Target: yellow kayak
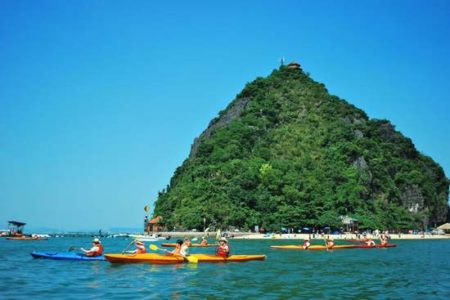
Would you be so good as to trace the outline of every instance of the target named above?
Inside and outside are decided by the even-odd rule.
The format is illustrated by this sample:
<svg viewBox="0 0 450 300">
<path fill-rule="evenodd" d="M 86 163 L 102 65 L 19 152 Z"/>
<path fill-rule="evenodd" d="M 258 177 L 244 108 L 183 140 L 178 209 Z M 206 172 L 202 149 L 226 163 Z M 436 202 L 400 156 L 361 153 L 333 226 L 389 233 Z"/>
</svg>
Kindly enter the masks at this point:
<svg viewBox="0 0 450 300">
<path fill-rule="evenodd" d="M 282 249 L 301 250 L 327 250 L 327 247 L 326 246 L 318 245 L 313 245 L 308 248 L 309 249 L 304 249 L 303 246 L 297 245 L 285 245 L 281 246 L 271 246 L 271 248 L 278 249 Z M 348 249 L 359 248 L 358 245 L 336 245 L 329 249 L 328 250 Z"/>
<path fill-rule="evenodd" d="M 217 247 L 217 244 L 212 244 L 204 245 L 204 246 L 200 244 L 191 244 L 190 247 Z M 161 246 L 166 247 L 175 247 L 176 245 L 176 243 L 162 243 Z"/>
<path fill-rule="evenodd" d="M 105 259 L 112 263 L 141 263 L 164 264 L 174 264 L 188 262 L 185 258 L 181 256 L 170 255 L 153 253 L 147 253 L 145 254 L 105 254 Z M 201 254 L 192 254 L 191 256 L 198 258 L 198 262 L 207 262 L 211 263 L 224 262 L 241 262 L 253 260 L 265 260 L 266 256 L 264 255 L 232 255 L 228 257 L 223 257 L 215 255 Z"/>
</svg>

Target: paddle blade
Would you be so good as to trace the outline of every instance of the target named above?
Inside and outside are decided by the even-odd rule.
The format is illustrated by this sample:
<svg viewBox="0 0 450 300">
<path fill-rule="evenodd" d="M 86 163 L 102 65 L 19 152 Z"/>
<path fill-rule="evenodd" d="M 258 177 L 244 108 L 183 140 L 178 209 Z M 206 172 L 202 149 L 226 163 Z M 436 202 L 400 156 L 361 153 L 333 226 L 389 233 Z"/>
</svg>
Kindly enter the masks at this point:
<svg viewBox="0 0 450 300">
<path fill-rule="evenodd" d="M 156 245 L 150 244 L 149 247 L 151 250 L 155 251 L 159 249 Z"/>
<path fill-rule="evenodd" d="M 197 264 L 198 262 L 198 258 L 193 256 L 188 256 L 186 257 L 189 263 L 192 263 Z"/>
</svg>

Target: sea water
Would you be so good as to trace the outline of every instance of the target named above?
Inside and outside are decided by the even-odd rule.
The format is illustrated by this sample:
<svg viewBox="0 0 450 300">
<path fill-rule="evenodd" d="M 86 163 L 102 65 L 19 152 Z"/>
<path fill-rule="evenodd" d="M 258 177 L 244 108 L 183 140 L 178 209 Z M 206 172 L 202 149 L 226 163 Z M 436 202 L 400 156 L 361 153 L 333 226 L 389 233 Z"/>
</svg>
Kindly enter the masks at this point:
<svg viewBox="0 0 450 300">
<path fill-rule="evenodd" d="M 450 299 L 450 240 L 410 240 L 394 241 L 399 247 L 386 249 L 355 249 L 324 251 L 271 250 L 270 245 L 300 244 L 301 240 L 230 240 L 232 252 L 236 254 L 266 254 L 267 260 L 238 263 L 160 265 L 142 264 L 112 264 L 106 261 L 86 262 L 33 259 L 30 255 L 30 251 L 67 251 L 71 246 L 90 248 L 90 238 L 51 238 L 46 241 L 10 241 L 0 238 L 0 299 L 237 299 L 376 299 Z M 120 252 L 130 243 L 130 239 L 112 238 L 102 240 L 106 253 Z M 213 253 L 215 248 L 192 248 L 191 253 Z M 322 241 L 313 241 L 313 244 L 322 244 Z"/>
</svg>

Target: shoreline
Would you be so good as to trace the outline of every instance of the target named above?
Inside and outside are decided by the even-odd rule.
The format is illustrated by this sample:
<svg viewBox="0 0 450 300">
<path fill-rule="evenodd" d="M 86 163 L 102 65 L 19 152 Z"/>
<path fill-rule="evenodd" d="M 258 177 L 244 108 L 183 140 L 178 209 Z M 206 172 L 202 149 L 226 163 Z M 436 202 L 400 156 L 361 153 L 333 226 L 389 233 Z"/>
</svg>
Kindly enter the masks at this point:
<svg viewBox="0 0 450 300">
<path fill-rule="evenodd" d="M 272 235 L 255 233 L 234 232 L 232 233 L 228 233 L 228 239 L 257 240 L 303 240 L 309 236 L 312 240 L 323 240 L 326 235 L 318 234 L 313 235 L 313 234 L 298 233 L 296 234 L 292 233 L 288 234 L 270 234 Z M 428 234 L 424 235 L 420 234 L 390 234 L 390 240 L 435 240 L 450 239 L 450 234 L 438 235 L 432 235 Z M 177 237 L 181 238 L 188 237 L 193 238 L 195 237 L 200 239 L 205 235 L 208 239 L 215 238 L 217 232 L 196 232 L 189 231 L 185 232 L 158 232 L 163 237 L 171 236 L 173 238 Z M 362 235 L 358 238 L 356 234 L 349 233 L 345 234 L 331 235 L 335 240 L 349 240 L 364 239 Z M 366 237 L 368 238 L 377 240 L 379 238 L 369 233 Z"/>
</svg>

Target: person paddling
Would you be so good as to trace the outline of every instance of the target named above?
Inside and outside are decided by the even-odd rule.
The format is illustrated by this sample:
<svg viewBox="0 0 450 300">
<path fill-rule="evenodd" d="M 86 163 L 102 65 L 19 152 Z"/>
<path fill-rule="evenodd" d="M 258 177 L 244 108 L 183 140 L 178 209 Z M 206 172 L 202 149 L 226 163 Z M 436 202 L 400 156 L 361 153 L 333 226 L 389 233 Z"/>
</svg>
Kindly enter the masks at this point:
<svg viewBox="0 0 450 300">
<path fill-rule="evenodd" d="M 185 238 L 184 242 L 181 246 L 180 254 L 185 257 L 189 255 L 189 247 L 191 246 L 191 242 L 189 238 Z"/>
<path fill-rule="evenodd" d="M 99 239 L 97 238 L 96 237 L 93 241 L 93 247 L 92 245 L 91 249 L 87 250 L 83 248 L 80 249 L 86 254 L 84 255 L 92 257 L 98 256 L 101 256 L 103 252 L 103 247 Z"/>
<path fill-rule="evenodd" d="M 176 255 L 181 256 L 181 247 L 183 243 L 184 242 L 180 239 L 176 241 L 175 248 L 173 251 L 166 253 L 169 255 Z"/>
<path fill-rule="evenodd" d="M 326 245 L 327 249 L 332 249 L 334 246 L 334 240 L 332 236 L 328 235 L 326 241 Z"/>
<path fill-rule="evenodd" d="M 228 244 L 228 242 L 226 238 L 222 237 L 219 241 L 219 244 L 216 250 L 216 255 L 224 257 L 228 257 L 230 253 L 230 248 Z"/>
<path fill-rule="evenodd" d="M 310 242 L 310 238 L 308 237 L 307 236 L 304 240 L 304 242 L 302 246 L 304 250 L 306 250 L 310 247 L 311 243 Z"/>
<path fill-rule="evenodd" d="M 385 234 L 381 234 L 380 237 L 380 244 L 383 246 L 387 245 L 388 239 L 386 235 Z"/>
<path fill-rule="evenodd" d="M 126 251 L 126 253 L 135 254 L 143 254 L 147 253 L 145 246 L 145 245 L 142 241 L 138 240 L 136 240 L 135 243 L 136 249 L 132 251 Z"/>
<path fill-rule="evenodd" d="M 202 237 L 202 240 L 200 244 L 202 246 L 207 246 L 208 244 L 208 243 L 205 237 Z"/>
<path fill-rule="evenodd" d="M 367 246 L 372 247 L 374 247 L 376 245 L 374 241 L 373 240 L 368 238 L 365 242 Z"/>
</svg>

